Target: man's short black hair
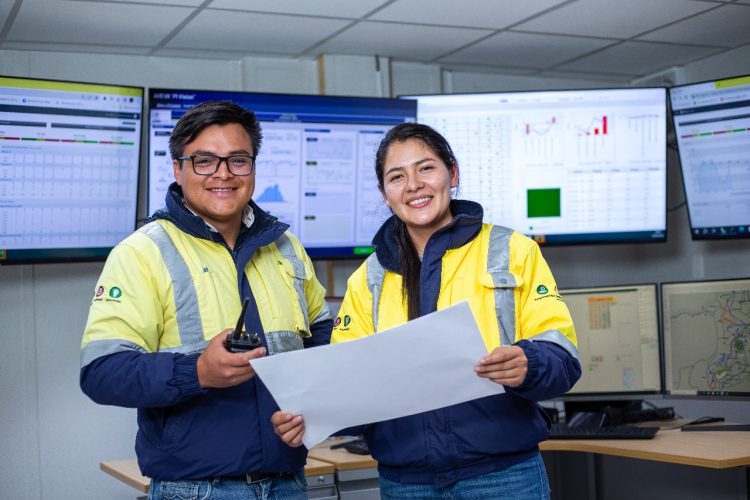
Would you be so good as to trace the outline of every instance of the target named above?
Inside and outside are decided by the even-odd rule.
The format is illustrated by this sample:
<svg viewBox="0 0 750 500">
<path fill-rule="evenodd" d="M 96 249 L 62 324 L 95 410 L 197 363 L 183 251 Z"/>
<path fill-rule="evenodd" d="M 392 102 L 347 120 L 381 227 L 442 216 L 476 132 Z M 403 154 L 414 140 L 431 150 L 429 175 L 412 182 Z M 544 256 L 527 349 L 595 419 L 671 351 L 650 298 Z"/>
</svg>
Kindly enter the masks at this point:
<svg viewBox="0 0 750 500">
<path fill-rule="evenodd" d="M 234 103 L 227 101 L 206 101 L 191 108 L 180 118 L 171 134 L 169 143 L 171 156 L 174 160 L 182 156 L 186 145 L 193 141 L 206 127 L 213 125 L 224 125 L 234 123 L 240 124 L 247 132 L 252 142 L 253 150 L 253 156 L 257 156 L 262 142 L 261 127 L 254 113 Z"/>
</svg>

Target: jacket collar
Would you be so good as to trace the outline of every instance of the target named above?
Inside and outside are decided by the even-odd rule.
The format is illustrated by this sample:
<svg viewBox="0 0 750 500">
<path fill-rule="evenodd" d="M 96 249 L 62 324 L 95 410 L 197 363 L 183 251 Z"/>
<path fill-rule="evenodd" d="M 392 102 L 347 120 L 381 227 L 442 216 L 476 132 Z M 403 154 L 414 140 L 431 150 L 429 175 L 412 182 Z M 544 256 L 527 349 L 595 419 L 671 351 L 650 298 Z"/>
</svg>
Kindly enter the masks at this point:
<svg viewBox="0 0 750 500">
<path fill-rule="evenodd" d="M 475 202 L 467 200 L 452 200 L 450 204 L 452 219 L 448 224 L 435 232 L 428 241 L 423 255 L 433 255 L 437 249 L 443 250 L 438 252 L 441 258 L 445 250 L 457 248 L 474 239 L 482 228 L 483 209 L 481 205 Z M 398 236 L 396 232 L 396 218 L 394 214 L 384 223 L 373 238 L 373 243 L 378 260 L 387 270 L 400 274 Z"/>
<path fill-rule="evenodd" d="M 181 187 L 175 181 L 169 186 L 166 196 L 166 207 L 158 210 L 144 221 L 148 223 L 160 219 L 168 220 L 184 232 L 196 237 L 225 244 L 224 240 L 219 233 L 212 231 L 209 225 L 185 206 Z M 256 239 L 254 246 L 256 248 L 275 241 L 282 233 L 288 229 L 289 225 L 280 221 L 256 205 L 253 200 L 249 200 L 248 206 L 255 219 L 249 227 L 244 222 L 241 228 L 235 248 L 239 248 L 246 239 Z M 247 216 L 242 220 L 247 222 Z"/>
</svg>

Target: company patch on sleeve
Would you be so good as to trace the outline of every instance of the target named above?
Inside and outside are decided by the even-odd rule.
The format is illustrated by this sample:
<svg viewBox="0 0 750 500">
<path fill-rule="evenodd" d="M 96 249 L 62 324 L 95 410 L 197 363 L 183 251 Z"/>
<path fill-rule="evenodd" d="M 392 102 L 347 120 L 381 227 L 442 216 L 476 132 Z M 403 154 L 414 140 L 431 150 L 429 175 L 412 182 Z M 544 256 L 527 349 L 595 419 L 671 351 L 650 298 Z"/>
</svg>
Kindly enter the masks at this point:
<svg viewBox="0 0 750 500">
<path fill-rule="evenodd" d="M 539 284 L 536 288 L 536 293 L 537 297 L 533 300 L 538 301 L 550 298 L 556 299 L 563 302 L 563 297 L 559 295 L 558 290 L 556 284 L 552 292 L 547 285 L 543 284 Z"/>
</svg>

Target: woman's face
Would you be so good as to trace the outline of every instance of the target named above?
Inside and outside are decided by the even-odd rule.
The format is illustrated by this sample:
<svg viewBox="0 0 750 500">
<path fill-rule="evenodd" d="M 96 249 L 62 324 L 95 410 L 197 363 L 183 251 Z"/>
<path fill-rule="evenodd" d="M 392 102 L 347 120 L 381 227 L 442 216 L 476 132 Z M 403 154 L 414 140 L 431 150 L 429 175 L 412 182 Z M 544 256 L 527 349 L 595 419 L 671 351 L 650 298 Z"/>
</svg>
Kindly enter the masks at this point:
<svg viewBox="0 0 750 500">
<path fill-rule="evenodd" d="M 458 184 L 458 169 L 456 165 L 448 166 L 422 140 L 410 139 L 406 141 L 393 143 L 389 148 L 384 161 L 382 194 L 387 205 L 399 219 L 403 221 L 412 234 L 430 235 L 435 231 L 449 223 L 452 217 L 450 211 L 450 189 Z"/>
</svg>

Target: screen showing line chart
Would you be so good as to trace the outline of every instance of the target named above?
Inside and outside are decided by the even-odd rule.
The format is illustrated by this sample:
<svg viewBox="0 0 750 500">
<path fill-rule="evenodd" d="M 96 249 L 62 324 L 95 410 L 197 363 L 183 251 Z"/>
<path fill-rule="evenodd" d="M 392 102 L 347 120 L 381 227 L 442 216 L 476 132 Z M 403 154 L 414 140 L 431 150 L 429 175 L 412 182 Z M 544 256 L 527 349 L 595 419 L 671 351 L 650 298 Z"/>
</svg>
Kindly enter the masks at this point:
<svg viewBox="0 0 750 500">
<path fill-rule="evenodd" d="M 533 237 L 541 243 L 556 244 L 626 241 L 663 241 L 666 236 L 666 90 L 662 88 L 619 89 L 401 96 L 418 100 L 417 120 L 435 128 L 445 136 L 456 153 L 460 168 L 460 197 L 477 201 L 484 205 L 486 221 L 507 226 Z"/>
<path fill-rule="evenodd" d="M 750 238 L 750 76 L 746 76 L 670 88 L 670 98 L 693 239 Z"/>
</svg>

